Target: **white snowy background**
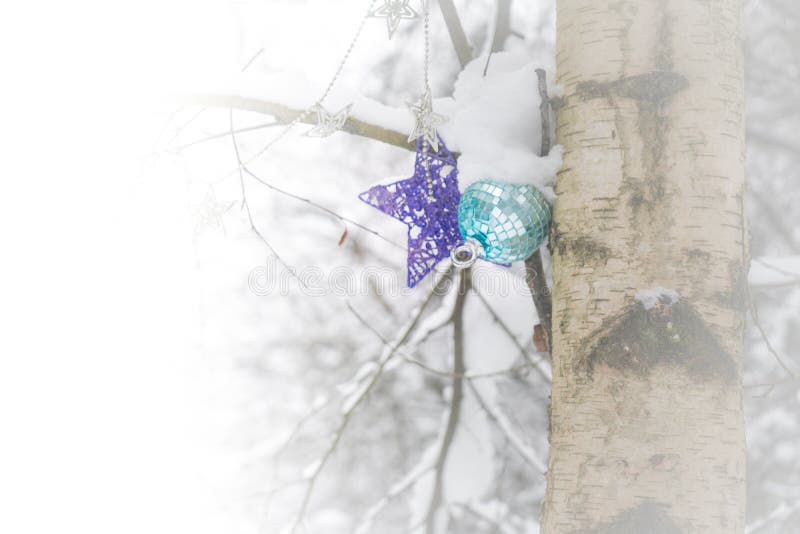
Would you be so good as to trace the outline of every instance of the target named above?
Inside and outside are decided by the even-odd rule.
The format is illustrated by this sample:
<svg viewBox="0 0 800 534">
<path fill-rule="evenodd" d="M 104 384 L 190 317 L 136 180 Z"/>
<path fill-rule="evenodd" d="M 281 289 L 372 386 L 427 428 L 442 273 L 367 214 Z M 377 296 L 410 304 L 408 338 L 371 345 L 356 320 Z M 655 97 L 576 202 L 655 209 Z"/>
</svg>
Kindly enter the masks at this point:
<svg viewBox="0 0 800 534">
<path fill-rule="evenodd" d="M 27 83 L 12 88 L 20 125 L 11 148 L 22 187 L 5 195 L 4 233 L 29 259 L 12 262 L 3 286 L 8 306 L 1 410 L 13 429 L 2 451 L 7 532 L 277 533 L 294 519 L 312 477 L 315 481 L 302 533 L 409 532 L 427 512 L 432 482 L 429 467 L 438 453 L 450 394 L 450 379 L 435 372 L 451 367 L 451 327 L 433 331 L 454 303 L 451 295 L 433 297 L 416 337 L 392 358 L 369 395 L 357 406 L 335 452 L 315 477 L 342 419 L 376 371 L 375 367 L 432 286 L 404 291 L 405 251 L 405 227 L 357 200 L 357 194 L 374 183 L 410 175 L 414 158 L 410 151 L 342 133 L 321 140 L 300 135 L 311 127 L 301 124 L 248 166 L 264 181 L 378 231 L 383 239 L 248 179 L 247 200 L 257 227 L 284 262 L 314 282 L 304 289 L 248 226 L 231 137 L 228 110 L 182 105 L 178 94 L 218 92 L 268 99 L 302 108 L 311 105 L 327 84 L 363 15 L 368 2 L 317 0 L 152 2 L 122 8 L 94 2 L 25 14 L 56 39 L 29 52 L 40 60 L 16 64 Z M 452 532 L 536 534 L 547 453 L 548 369 L 530 342 L 534 310 L 519 271 L 477 265 L 476 283 L 485 300 L 469 295 L 465 311 L 467 382 L 459 427 L 445 467 L 443 521 Z M 790 0 L 747 1 L 749 212 L 752 237 L 752 291 L 764 331 L 789 369 L 800 372 L 800 203 L 797 87 L 800 75 L 800 8 Z M 544 188 L 560 162 L 558 149 L 546 160 L 534 156 L 539 140 L 535 66 L 553 73 L 554 3 L 513 1 L 512 35 L 482 75 L 494 26 L 494 0 L 456 1 L 470 42 L 483 57 L 461 71 L 437 8 L 432 13 L 432 83 L 437 111 L 452 118 L 441 130 L 451 149 L 464 153 L 458 163 L 464 183 L 489 175 L 513 181 L 534 180 Z M 800 383 L 788 380 L 751 321 L 747 332 L 745 385 L 749 451 L 748 532 L 775 533 L 800 530 Z M 405 132 L 412 124 L 404 106 L 422 91 L 422 25 L 405 21 L 390 42 L 383 20 L 370 20 L 326 103 L 331 111 L 355 101 L 354 116 Z M 244 160 L 259 152 L 282 128 L 270 126 L 236 134 Z M 270 117 L 236 111 L 232 117 L 237 130 L 270 122 Z M 325 284 L 345 267 L 352 277 L 345 292 Z M 285 288 L 262 285 L 280 274 Z M 18 139 L 45 139 L 33 146 Z"/>
</svg>

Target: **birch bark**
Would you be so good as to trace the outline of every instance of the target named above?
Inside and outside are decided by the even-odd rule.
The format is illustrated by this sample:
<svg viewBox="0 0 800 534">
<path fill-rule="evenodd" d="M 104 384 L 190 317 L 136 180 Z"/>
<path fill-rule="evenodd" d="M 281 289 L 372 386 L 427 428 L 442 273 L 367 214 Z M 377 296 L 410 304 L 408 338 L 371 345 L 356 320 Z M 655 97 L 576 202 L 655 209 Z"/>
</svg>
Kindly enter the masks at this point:
<svg viewBox="0 0 800 534">
<path fill-rule="evenodd" d="M 565 87 L 564 105 L 558 112 L 558 140 L 565 147 L 564 166 L 557 180 L 552 239 L 554 266 L 553 317 L 553 380 L 548 485 L 542 523 L 544 533 L 740 533 L 744 529 L 745 449 L 741 386 L 741 353 L 747 263 L 743 202 L 745 188 L 743 75 L 741 0 L 558 0 L 557 66 L 559 83 Z M 638 291 L 659 286 L 678 292 L 678 303 L 665 298 L 648 309 L 635 298 Z"/>
</svg>

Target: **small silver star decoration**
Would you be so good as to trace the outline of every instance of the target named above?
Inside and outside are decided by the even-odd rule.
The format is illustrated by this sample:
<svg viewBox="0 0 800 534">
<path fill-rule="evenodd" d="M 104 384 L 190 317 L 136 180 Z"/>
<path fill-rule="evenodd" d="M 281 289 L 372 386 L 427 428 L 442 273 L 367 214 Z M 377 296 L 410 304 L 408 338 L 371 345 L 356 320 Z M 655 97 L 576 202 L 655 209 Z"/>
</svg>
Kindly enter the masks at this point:
<svg viewBox="0 0 800 534">
<path fill-rule="evenodd" d="M 388 35 L 391 40 L 402 19 L 412 19 L 419 18 L 419 14 L 412 8 L 409 5 L 410 0 L 384 0 L 384 5 L 374 9 L 370 14 L 371 17 L 380 18 L 386 18 L 387 22 Z"/>
<path fill-rule="evenodd" d="M 335 114 L 331 114 L 320 105 L 316 105 L 317 119 L 317 125 L 305 135 L 313 137 L 327 137 L 340 130 L 347 121 L 352 105 L 352 103 Z"/>
<path fill-rule="evenodd" d="M 415 116 L 415 125 L 413 130 L 408 139 L 409 142 L 413 142 L 420 137 L 431 147 L 437 152 L 439 149 L 439 144 L 438 127 L 445 123 L 447 118 L 434 112 L 432 104 L 431 92 L 427 91 L 416 103 L 409 103 L 408 107 Z"/>
<path fill-rule="evenodd" d="M 234 202 L 224 203 L 218 202 L 215 194 L 213 188 L 210 187 L 202 203 L 194 207 L 193 212 L 195 223 L 194 231 L 195 235 L 201 235 L 206 229 L 213 228 L 220 229 L 224 235 L 225 228 L 222 216 L 226 214 L 234 204 Z"/>
</svg>

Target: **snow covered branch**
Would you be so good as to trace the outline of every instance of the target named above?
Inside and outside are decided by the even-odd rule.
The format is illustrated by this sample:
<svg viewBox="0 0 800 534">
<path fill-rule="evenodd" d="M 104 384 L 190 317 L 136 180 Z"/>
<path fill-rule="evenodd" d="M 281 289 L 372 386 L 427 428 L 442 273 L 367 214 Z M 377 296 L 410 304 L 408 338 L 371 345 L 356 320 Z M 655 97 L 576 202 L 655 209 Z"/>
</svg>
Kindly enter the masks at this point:
<svg viewBox="0 0 800 534">
<path fill-rule="evenodd" d="M 552 342 L 552 301 L 543 266 L 540 249 L 525 261 L 526 273 L 526 280 L 531 290 L 533 300 L 537 313 L 539 322 L 545 329 L 548 351 Z M 538 81 L 538 89 L 541 99 L 539 110 L 541 118 L 541 150 L 540 154 L 543 158 L 549 154 L 552 143 L 550 137 L 550 101 L 547 90 L 546 72 L 542 69 L 536 69 Z"/>
<path fill-rule="evenodd" d="M 316 124 L 316 116 L 301 109 L 295 109 L 282 104 L 261 99 L 228 94 L 198 94 L 183 96 L 182 101 L 187 104 L 249 111 L 272 116 L 281 124 L 288 124 L 299 117 L 303 116 L 301 122 L 308 124 Z M 351 116 L 347 120 L 341 130 L 354 135 L 372 139 L 412 151 L 415 150 L 415 145 L 408 142 L 408 134 L 385 128 Z"/>
<path fill-rule="evenodd" d="M 505 435 L 509 442 L 525 461 L 535 469 L 541 473 L 546 473 L 546 465 L 544 461 L 540 459 L 535 451 L 533 451 L 515 431 L 511 423 L 498 406 L 493 406 L 486 401 L 472 382 L 468 381 L 471 390 L 478 402 L 489 417 L 496 425 L 501 432 Z"/>
<path fill-rule="evenodd" d="M 449 271 L 437 283 L 400 332 L 395 342 L 384 346 L 382 353 L 378 359 L 362 367 L 356 375 L 350 382 L 353 386 L 350 392 L 345 398 L 342 405 L 342 416 L 339 424 L 333 434 L 329 445 L 320 458 L 307 468 L 305 475 L 307 486 L 296 518 L 288 532 L 294 534 L 302 524 L 316 483 L 328 462 L 336 450 L 354 414 L 378 383 L 386 367 L 397 353 L 401 346 L 407 342 L 418 325 L 424 311 L 442 284 L 449 279 Z"/>
<path fill-rule="evenodd" d="M 545 382 L 549 384 L 552 378 L 534 361 L 530 357 L 527 350 L 520 342 L 508 326 L 499 315 L 492 307 L 486 298 L 473 287 L 473 291 L 477 296 L 492 317 L 495 323 L 499 325 L 504 332 L 517 348 L 522 356 L 539 375 Z"/>
</svg>

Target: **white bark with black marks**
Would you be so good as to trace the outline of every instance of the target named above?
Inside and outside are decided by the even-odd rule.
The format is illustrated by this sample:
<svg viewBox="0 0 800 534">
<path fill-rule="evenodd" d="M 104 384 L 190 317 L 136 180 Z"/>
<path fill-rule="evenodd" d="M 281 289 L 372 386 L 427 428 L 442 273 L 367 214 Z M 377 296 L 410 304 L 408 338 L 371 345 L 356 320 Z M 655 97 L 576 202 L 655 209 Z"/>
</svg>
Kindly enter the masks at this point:
<svg viewBox="0 0 800 534">
<path fill-rule="evenodd" d="M 545 534 L 634 533 L 735 533 L 744 531 L 745 451 L 741 388 L 741 355 L 747 260 L 743 214 L 744 174 L 744 115 L 740 0 L 558 0 L 557 81 L 565 87 L 565 98 L 558 115 L 558 142 L 565 147 L 564 166 L 557 181 L 552 242 L 554 258 L 551 439 L 547 494 L 542 526 Z M 658 287 L 673 289 L 681 296 L 677 303 L 664 302 L 647 310 L 634 296 L 640 290 Z"/>
</svg>

